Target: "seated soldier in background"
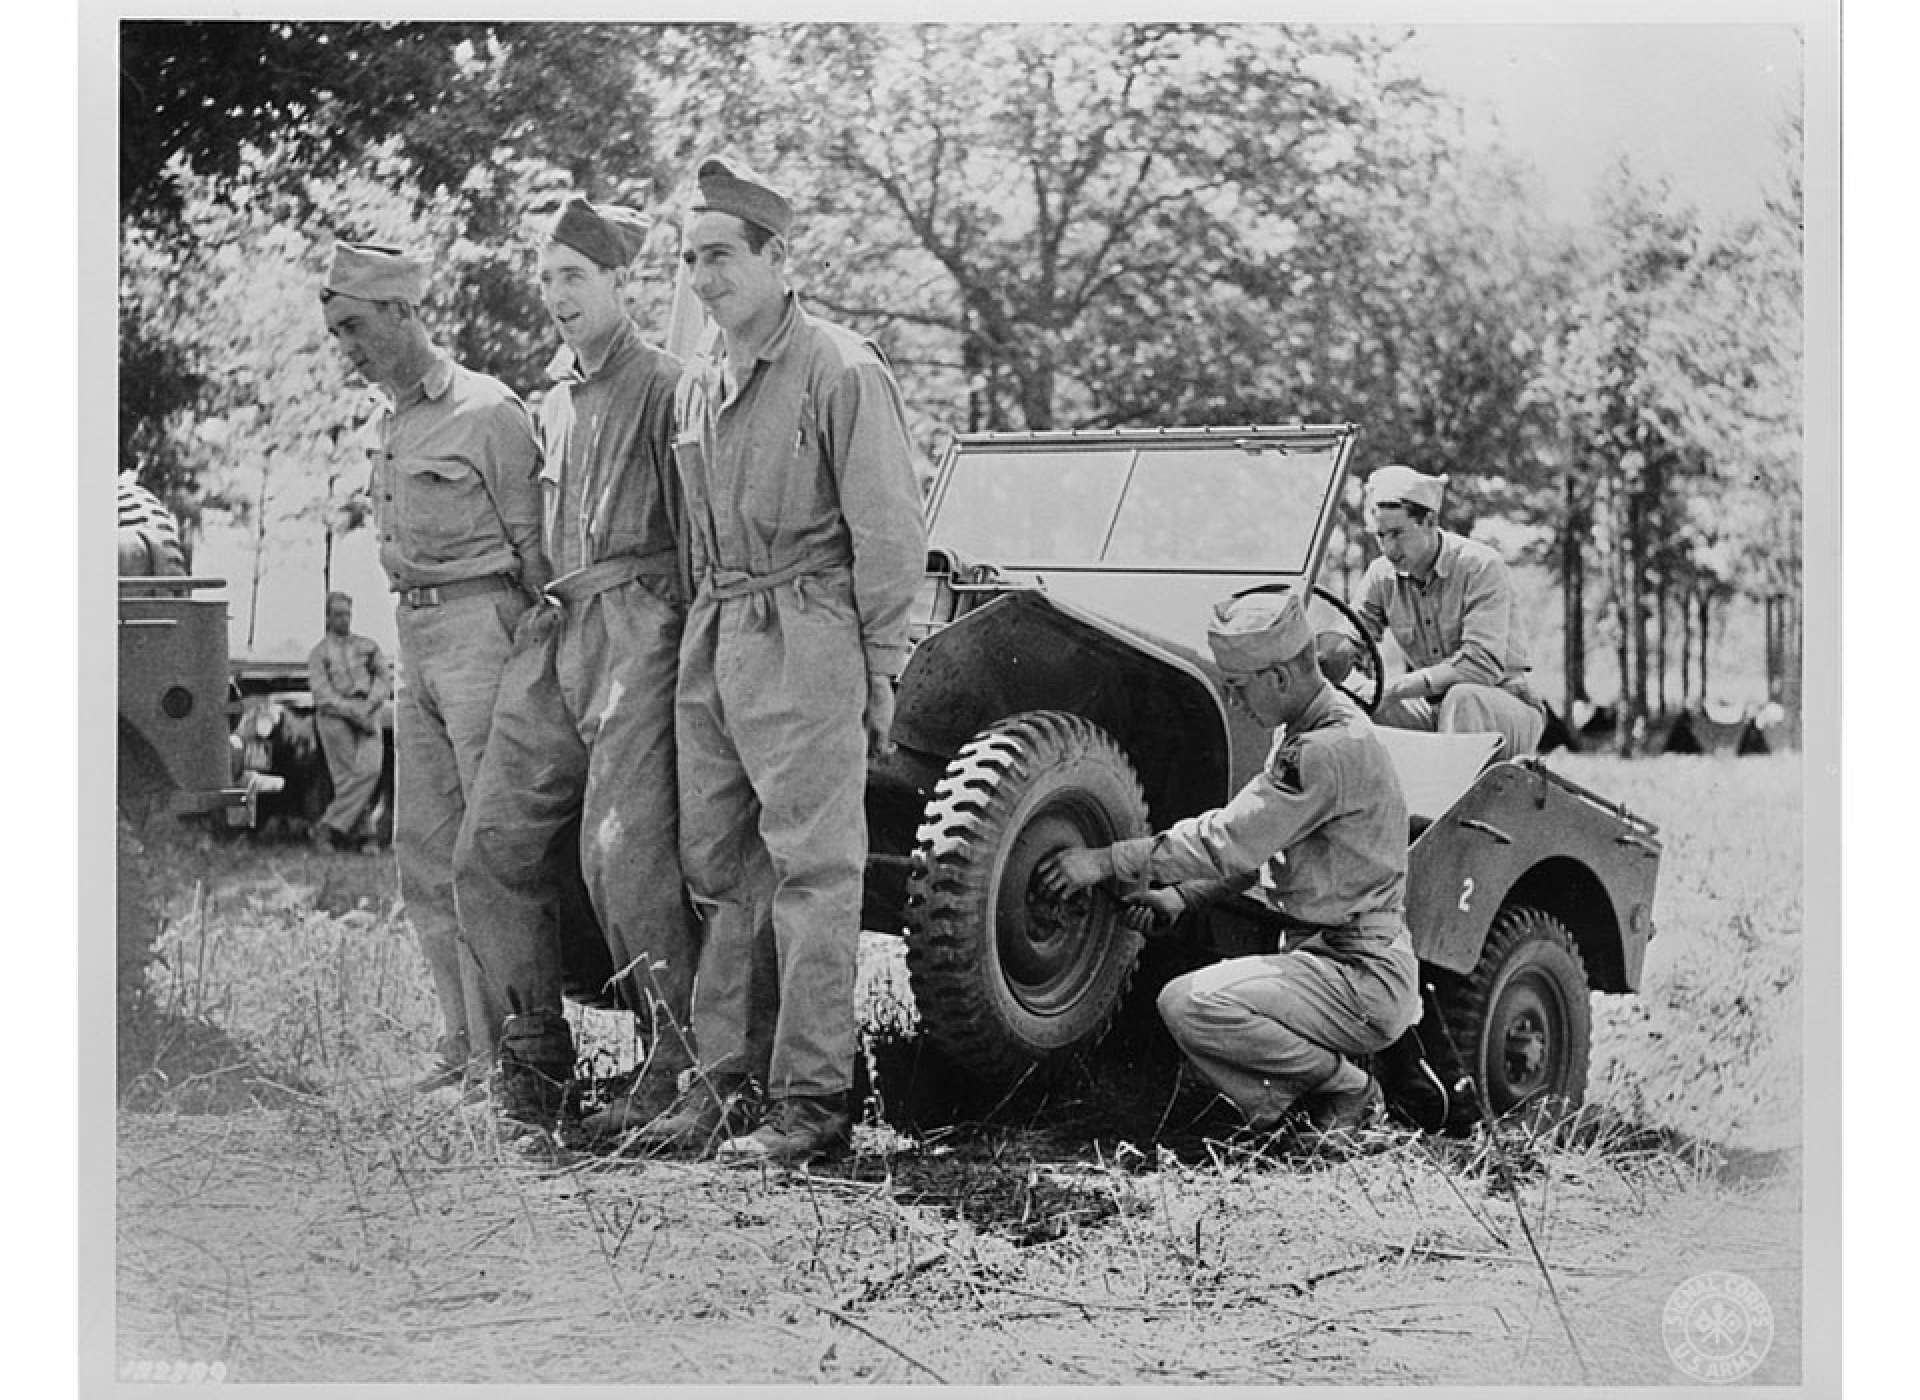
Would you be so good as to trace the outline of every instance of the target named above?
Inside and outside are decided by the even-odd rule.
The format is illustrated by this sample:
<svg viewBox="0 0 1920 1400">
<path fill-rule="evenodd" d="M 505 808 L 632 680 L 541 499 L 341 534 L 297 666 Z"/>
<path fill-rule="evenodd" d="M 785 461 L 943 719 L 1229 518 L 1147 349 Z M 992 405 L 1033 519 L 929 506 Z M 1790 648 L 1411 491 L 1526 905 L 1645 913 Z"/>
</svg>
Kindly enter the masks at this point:
<svg viewBox="0 0 1920 1400">
<path fill-rule="evenodd" d="M 1545 709 L 1528 684 L 1530 664 L 1517 612 L 1517 598 L 1505 563 L 1490 547 L 1438 526 L 1438 516 L 1447 478 L 1422 474 L 1404 465 L 1384 465 L 1366 480 L 1366 521 L 1382 551 L 1363 577 L 1352 606 L 1376 639 L 1389 630 L 1407 659 L 1407 672 L 1386 683 L 1374 722 L 1394 728 L 1499 734 L 1505 759 L 1535 752 L 1545 727 Z"/>
<path fill-rule="evenodd" d="M 333 785 L 333 800 L 314 827 L 313 841 L 321 849 L 372 838 L 367 821 L 380 781 L 384 759 L 383 712 L 393 690 L 388 662 L 376 641 L 352 632 L 353 601 L 350 595 L 337 591 L 327 594 L 325 634 L 308 656 L 309 683 L 314 702 L 315 728 Z"/>
<path fill-rule="evenodd" d="M 1245 890 L 1287 921 L 1284 951 L 1223 961 L 1173 979 L 1159 994 L 1158 1009 L 1172 1036 L 1200 1075 L 1234 1103 L 1252 1129 L 1270 1131 L 1303 1098 L 1312 1131 L 1336 1139 L 1371 1123 L 1383 1109 L 1382 1089 L 1360 1062 L 1399 1038 L 1420 1016 L 1417 964 L 1404 918 L 1407 813 L 1394 770 L 1372 726 L 1355 702 L 1324 679 L 1303 605 L 1292 593 L 1254 593 L 1218 605 L 1208 637 L 1229 701 L 1277 733 L 1266 764 L 1226 806 L 1182 820 L 1164 832 L 1102 848 L 1069 848 L 1051 854 L 1039 865 L 1040 886 L 1056 899 L 1103 881 L 1159 886 L 1129 897 L 1169 920 L 1190 905 Z"/>
</svg>

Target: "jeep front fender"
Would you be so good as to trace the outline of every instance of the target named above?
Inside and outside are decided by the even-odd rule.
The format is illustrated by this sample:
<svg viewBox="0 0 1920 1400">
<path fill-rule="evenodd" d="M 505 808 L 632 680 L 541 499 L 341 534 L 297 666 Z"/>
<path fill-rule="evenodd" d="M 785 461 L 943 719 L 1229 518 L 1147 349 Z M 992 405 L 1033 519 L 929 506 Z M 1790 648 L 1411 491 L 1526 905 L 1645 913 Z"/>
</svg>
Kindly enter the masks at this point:
<svg viewBox="0 0 1920 1400">
<path fill-rule="evenodd" d="M 1220 804 L 1229 796 L 1230 744 L 1226 714 L 1199 664 L 1037 590 L 1009 593 L 980 606 L 918 644 L 901 679 L 893 736 L 902 747 L 946 761 L 974 734 L 1000 719 L 1032 710 L 1064 710 L 1084 717 L 1107 731 L 1124 749 L 1143 782 L 1154 828 Z"/>
</svg>

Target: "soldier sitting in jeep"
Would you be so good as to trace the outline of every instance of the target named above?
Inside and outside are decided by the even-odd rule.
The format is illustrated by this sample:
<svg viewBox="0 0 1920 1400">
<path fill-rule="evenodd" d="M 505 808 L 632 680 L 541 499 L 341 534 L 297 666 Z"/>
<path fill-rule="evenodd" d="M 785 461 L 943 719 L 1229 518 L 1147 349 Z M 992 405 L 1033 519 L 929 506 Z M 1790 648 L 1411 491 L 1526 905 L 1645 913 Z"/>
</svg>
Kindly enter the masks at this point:
<svg viewBox="0 0 1920 1400">
<path fill-rule="evenodd" d="M 1504 561 L 1488 546 L 1439 527 L 1439 515 L 1446 480 L 1397 464 L 1378 467 L 1366 481 L 1367 523 L 1382 552 L 1366 572 L 1351 606 L 1376 641 L 1389 630 L 1407 658 L 1408 670 L 1385 684 L 1374 719 L 1388 727 L 1455 733 L 1493 733 L 1502 736 L 1502 757 L 1512 758 L 1536 752 L 1545 727 L 1545 708 L 1528 683 L 1529 662 L 1517 615 L 1516 596 Z"/>
</svg>

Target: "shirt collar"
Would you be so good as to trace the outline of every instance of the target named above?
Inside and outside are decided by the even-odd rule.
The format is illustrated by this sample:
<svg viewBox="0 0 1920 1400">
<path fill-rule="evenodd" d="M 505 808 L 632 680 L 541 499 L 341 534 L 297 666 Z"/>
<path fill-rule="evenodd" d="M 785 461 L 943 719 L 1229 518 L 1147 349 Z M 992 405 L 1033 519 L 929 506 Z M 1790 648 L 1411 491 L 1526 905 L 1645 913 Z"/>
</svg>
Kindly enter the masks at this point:
<svg viewBox="0 0 1920 1400">
<path fill-rule="evenodd" d="M 784 354 L 796 333 L 801 313 L 796 293 L 789 289 L 785 294 L 785 306 L 780 324 L 762 347 L 757 357 L 760 361 L 772 361 Z"/>
<path fill-rule="evenodd" d="M 1311 701 L 1303 712 L 1289 728 L 1291 734 L 1300 734 L 1322 727 L 1337 712 L 1339 689 L 1329 682 L 1317 696 Z"/>
<path fill-rule="evenodd" d="M 453 379 L 453 364 L 451 357 L 436 348 L 429 369 L 418 384 L 396 396 L 395 403 L 399 406 L 426 399 L 438 399 L 444 396 L 450 387 Z"/>
<path fill-rule="evenodd" d="M 562 342 L 546 367 L 547 376 L 557 382 L 585 382 L 603 375 L 626 353 L 637 340 L 637 332 L 630 319 L 623 316 L 609 339 L 607 350 L 597 370 L 589 373 L 574 348 Z"/>
<path fill-rule="evenodd" d="M 1439 532 L 1439 546 L 1432 567 L 1430 577 L 1434 579 L 1443 579 L 1449 576 L 1459 555 L 1463 537 L 1442 528 Z M 1401 577 L 1417 584 L 1423 581 L 1419 577 L 1404 569 L 1397 571 Z"/>
</svg>

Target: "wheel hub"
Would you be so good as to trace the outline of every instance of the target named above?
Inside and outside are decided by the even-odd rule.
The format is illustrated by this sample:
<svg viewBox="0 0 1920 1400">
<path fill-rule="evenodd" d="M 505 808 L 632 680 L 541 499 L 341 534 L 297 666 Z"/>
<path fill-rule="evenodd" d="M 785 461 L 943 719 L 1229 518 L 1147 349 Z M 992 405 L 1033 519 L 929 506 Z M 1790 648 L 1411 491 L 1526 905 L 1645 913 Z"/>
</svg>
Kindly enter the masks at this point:
<svg viewBox="0 0 1920 1400">
<path fill-rule="evenodd" d="M 1094 816 L 1063 803 L 1039 812 L 1028 822 L 1009 849 L 999 888 L 1021 896 L 1004 899 L 996 910 L 995 933 L 1001 965 L 1011 991 L 1029 1011 L 1045 1014 L 1074 1004 L 1105 954 L 1097 908 L 1108 896 L 1095 891 L 1082 891 L 1060 900 L 1040 891 L 1035 871 L 1046 854 L 1064 847 L 1099 844 L 1111 839 Z"/>
</svg>

